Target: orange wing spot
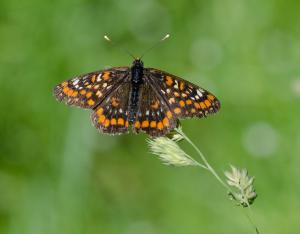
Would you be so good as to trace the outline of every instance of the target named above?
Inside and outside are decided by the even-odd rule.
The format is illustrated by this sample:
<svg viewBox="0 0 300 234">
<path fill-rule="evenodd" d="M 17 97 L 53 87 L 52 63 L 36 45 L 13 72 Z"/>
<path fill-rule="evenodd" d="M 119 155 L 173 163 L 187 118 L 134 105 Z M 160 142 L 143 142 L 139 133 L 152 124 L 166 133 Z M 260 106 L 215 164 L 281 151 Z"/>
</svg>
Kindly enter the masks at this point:
<svg viewBox="0 0 300 234">
<path fill-rule="evenodd" d="M 110 124 L 110 120 L 108 119 L 106 119 L 104 123 L 104 127 L 108 127 Z"/>
<path fill-rule="evenodd" d="M 82 95 L 85 95 L 86 93 L 86 89 L 85 91 L 84 89 L 80 91 L 81 96 Z"/>
<path fill-rule="evenodd" d="M 142 128 L 150 127 L 149 126 L 149 122 L 150 121 L 146 120 L 142 122 Z"/>
<path fill-rule="evenodd" d="M 156 126 L 156 121 L 151 121 L 150 123 L 150 127 L 153 128 L 157 127 Z"/>
<path fill-rule="evenodd" d="M 162 130 L 163 128 L 163 123 L 162 122 L 158 122 L 157 125 L 157 129 Z"/>
<path fill-rule="evenodd" d="M 179 105 L 182 107 L 186 106 L 185 105 L 185 103 L 182 99 L 180 102 L 179 100 Z"/>
<path fill-rule="evenodd" d="M 72 95 L 74 91 L 71 89 L 70 88 L 67 94 L 68 96 L 72 96 Z"/>
<path fill-rule="evenodd" d="M 112 97 L 111 103 L 113 107 L 118 107 L 119 105 L 119 103 L 117 99 L 118 98 Z"/>
<path fill-rule="evenodd" d="M 181 109 L 180 108 L 176 108 L 175 107 L 174 112 L 177 114 L 181 113 Z"/>
<path fill-rule="evenodd" d="M 166 79 L 166 83 L 168 86 L 172 86 L 173 82 L 173 80 L 170 76 L 166 76 L 165 79 Z"/>
<path fill-rule="evenodd" d="M 96 75 L 94 74 L 91 79 L 92 83 L 94 83 L 96 79 Z"/>
<path fill-rule="evenodd" d="M 74 91 L 72 94 L 72 97 L 76 97 L 78 95 L 78 91 Z"/>
<path fill-rule="evenodd" d="M 139 129 L 140 127 L 140 122 L 138 121 L 136 121 L 134 125 L 135 128 Z"/>
<path fill-rule="evenodd" d="M 212 101 L 216 98 L 214 96 L 209 94 L 208 96 L 207 94 L 207 98 L 211 101 Z"/>
<path fill-rule="evenodd" d="M 174 92 L 174 96 L 179 97 L 181 95 L 177 92 Z"/>
<path fill-rule="evenodd" d="M 159 108 L 159 101 L 155 101 L 155 103 L 151 105 L 152 108 L 157 109 Z"/>
<path fill-rule="evenodd" d="M 66 87 L 68 84 L 67 80 L 66 82 L 65 80 L 61 85 L 62 87 Z"/>
<path fill-rule="evenodd" d="M 87 98 L 90 98 L 92 96 L 92 92 L 87 92 L 86 95 Z"/>
<path fill-rule="evenodd" d="M 210 101 L 209 100 L 205 100 L 204 102 L 207 107 L 210 107 L 211 105 Z"/>
<path fill-rule="evenodd" d="M 116 125 L 117 124 L 117 120 L 114 118 L 112 118 L 111 121 L 111 125 Z"/>
<path fill-rule="evenodd" d="M 169 120 L 166 116 L 163 120 L 163 125 L 165 126 L 169 126 Z"/>
<path fill-rule="evenodd" d="M 129 126 L 129 122 L 127 120 L 125 123 L 125 127 L 128 127 Z"/>
<path fill-rule="evenodd" d="M 66 95 L 68 93 L 70 89 L 67 87 L 66 86 L 63 90 L 63 91 Z"/>
<path fill-rule="evenodd" d="M 204 102 L 200 102 L 200 105 L 201 109 L 206 109 L 206 104 L 205 106 Z"/>
<path fill-rule="evenodd" d="M 103 108 L 99 108 L 96 112 L 97 115 L 100 116 L 101 116 L 104 110 Z"/>
<path fill-rule="evenodd" d="M 110 72 L 104 72 L 102 76 L 103 80 L 107 81 L 110 77 Z"/>
<path fill-rule="evenodd" d="M 166 113 L 168 118 L 171 119 L 172 118 L 172 114 L 171 111 L 167 111 L 167 113 Z"/>
<path fill-rule="evenodd" d="M 192 103 L 192 100 L 188 99 L 187 101 L 186 99 L 186 104 L 189 105 L 193 104 Z"/>
<path fill-rule="evenodd" d="M 196 111 L 193 107 L 191 110 L 191 113 L 195 113 Z"/>
<path fill-rule="evenodd" d="M 98 120 L 99 123 L 104 123 L 105 119 L 105 115 L 100 115 L 99 119 Z"/>
<path fill-rule="evenodd" d="M 122 125 L 123 127 L 124 123 L 124 119 L 122 118 L 118 118 L 118 125 Z"/>
<path fill-rule="evenodd" d="M 180 87 L 179 87 L 181 91 L 184 90 L 185 86 L 184 82 L 180 82 Z"/>
<path fill-rule="evenodd" d="M 195 102 L 194 105 L 198 110 L 200 107 L 199 103 Z"/>
<path fill-rule="evenodd" d="M 95 103 L 95 101 L 91 99 L 90 99 L 87 101 L 88 105 L 93 106 Z"/>
</svg>

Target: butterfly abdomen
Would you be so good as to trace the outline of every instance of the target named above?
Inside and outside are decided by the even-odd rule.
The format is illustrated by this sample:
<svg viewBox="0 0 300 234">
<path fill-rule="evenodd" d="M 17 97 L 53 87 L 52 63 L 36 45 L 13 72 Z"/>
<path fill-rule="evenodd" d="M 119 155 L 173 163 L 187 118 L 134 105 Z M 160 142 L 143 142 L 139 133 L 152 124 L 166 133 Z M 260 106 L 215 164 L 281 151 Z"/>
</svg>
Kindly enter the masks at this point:
<svg viewBox="0 0 300 234">
<path fill-rule="evenodd" d="M 76 106 L 93 110 L 91 117 L 96 128 L 103 132 L 111 135 L 128 133 L 131 126 L 134 133 L 144 132 L 153 137 L 164 136 L 176 127 L 178 119 L 182 119 L 196 117 L 200 118 L 205 117 L 216 112 L 220 109 L 220 103 L 216 97 L 211 93 L 194 84 L 169 73 L 153 68 L 144 68 L 143 63 L 140 59 L 135 59 L 131 67 L 116 67 L 81 75 L 65 81 L 55 86 L 54 90 L 54 94 L 57 100 L 64 102 L 69 105 Z"/>
<path fill-rule="evenodd" d="M 129 123 L 133 123 L 135 120 L 138 109 L 139 95 L 140 87 L 143 82 L 143 63 L 139 60 L 135 60 L 131 69 L 131 90 L 129 104 L 129 120 L 128 118 Z"/>
</svg>

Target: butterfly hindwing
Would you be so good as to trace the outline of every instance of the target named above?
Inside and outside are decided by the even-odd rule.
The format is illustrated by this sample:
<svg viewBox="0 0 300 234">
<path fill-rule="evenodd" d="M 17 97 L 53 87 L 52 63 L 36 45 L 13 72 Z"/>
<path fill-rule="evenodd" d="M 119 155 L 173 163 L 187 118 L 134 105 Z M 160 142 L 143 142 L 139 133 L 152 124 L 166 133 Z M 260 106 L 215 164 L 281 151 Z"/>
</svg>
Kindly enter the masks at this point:
<svg viewBox="0 0 300 234">
<path fill-rule="evenodd" d="M 151 68 L 145 69 L 146 73 L 151 81 L 157 86 L 157 88 L 168 104 L 173 112 L 180 118 L 203 117 L 218 111 L 220 107 L 220 103 L 214 95 L 207 91 L 187 81 L 175 76 L 165 72 Z"/>
<path fill-rule="evenodd" d="M 111 92 L 114 88 L 128 73 L 128 67 L 119 67 L 111 69 L 93 72 L 79 76 L 69 80 L 67 80 L 58 85 L 54 89 L 54 94 L 57 100 L 64 102 L 69 105 L 78 106 L 82 108 L 86 108 L 91 109 L 98 105 L 104 97 Z"/>
<path fill-rule="evenodd" d="M 119 67 L 88 73 L 63 82 L 54 88 L 54 94 L 57 100 L 67 104 L 93 110 L 91 117 L 94 126 L 102 132 L 112 135 L 126 133 L 129 131 L 130 125 L 135 133 L 145 132 L 152 137 L 164 136 L 176 127 L 179 118 L 203 117 L 216 112 L 220 109 L 220 102 L 213 94 L 187 81 L 166 72 L 151 68 L 144 68 L 143 63 L 140 59 L 135 59 L 131 67 Z"/>
<path fill-rule="evenodd" d="M 136 116 L 136 120 L 133 124 L 133 128 L 135 133 L 144 132 L 148 134 L 153 137 L 163 136 L 170 132 L 176 125 L 176 120 L 174 115 L 169 108 L 167 104 L 160 96 L 151 84 L 150 84 L 145 77 L 145 82 L 141 85 L 140 89 L 139 98 L 139 108 Z"/>
<path fill-rule="evenodd" d="M 101 131 L 101 132 L 113 135 L 118 134 L 127 133 L 129 124 L 128 119 L 128 107 L 130 87 L 130 83 L 127 78 L 107 96 L 94 110 L 91 116 L 92 121 L 95 127 Z"/>
</svg>

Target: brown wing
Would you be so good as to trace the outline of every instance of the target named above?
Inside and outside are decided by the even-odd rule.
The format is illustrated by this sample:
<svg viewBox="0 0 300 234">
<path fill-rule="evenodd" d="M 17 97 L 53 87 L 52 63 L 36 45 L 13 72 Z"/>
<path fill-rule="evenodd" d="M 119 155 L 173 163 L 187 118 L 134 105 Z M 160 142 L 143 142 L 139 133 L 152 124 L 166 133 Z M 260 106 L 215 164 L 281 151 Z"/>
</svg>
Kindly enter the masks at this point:
<svg viewBox="0 0 300 234">
<path fill-rule="evenodd" d="M 155 69 L 151 68 L 146 68 L 145 72 L 158 91 L 164 99 L 168 104 L 172 112 L 179 118 L 204 117 L 210 114 L 217 112 L 220 108 L 220 103 L 218 99 L 211 93 L 204 89 L 185 80 L 160 70 Z"/>
<path fill-rule="evenodd" d="M 91 109 L 95 107 L 121 82 L 129 73 L 129 67 L 118 67 L 105 70 L 93 72 L 76 77 L 65 81 L 58 85 L 54 89 L 54 94 L 57 100 L 73 106 L 78 106 L 83 108 L 87 108 Z"/>
<path fill-rule="evenodd" d="M 137 133 L 144 132 L 148 134 L 153 137 L 163 136 L 170 132 L 176 125 L 176 118 L 169 108 L 168 104 L 161 97 L 157 91 L 145 76 L 145 82 L 141 85 L 140 89 L 139 104 L 139 109 L 137 113 L 136 120 L 133 124 L 133 131 Z"/>
<path fill-rule="evenodd" d="M 113 135 L 127 133 L 128 131 L 128 108 L 130 87 L 130 83 L 128 79 L 126 79 L 107 96 L 95 109 L 91 116 L 92 121 L 95 127 L 104 133 Z"/>
</svg>

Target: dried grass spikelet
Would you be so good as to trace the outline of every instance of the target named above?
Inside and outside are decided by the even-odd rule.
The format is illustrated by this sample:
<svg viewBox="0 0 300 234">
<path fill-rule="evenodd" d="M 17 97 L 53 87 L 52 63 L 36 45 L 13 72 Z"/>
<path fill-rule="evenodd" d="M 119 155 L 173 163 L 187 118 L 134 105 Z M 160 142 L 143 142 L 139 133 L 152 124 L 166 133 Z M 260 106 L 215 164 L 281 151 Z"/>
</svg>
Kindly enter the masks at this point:
<svg viewBox="0 0 300 234">
<path fill-rule="evenodd" d="M 147 140 L 150 150 L 151 153 L 157 155 L 166 165 L 179 166 L 185 166 L 198 165 L 196 161 L 195 161 L 188 155 L 178 146 L 177 142 L 183 139 L 183 137 L 179 134 L 174 134 L 171 139 L 167 137 L 160 137 L 152 139 Z"/>
<path fill-rule="evenodd" d="M 251 205 L 254 201 L 256 199 L 257 195 L 254 188 L 254 177 L 252 177 L 248 175 L 248 171 L 245 169 L 241 169 L 241 170 L 232 166 L 231 167 L 231 172 L 225 172 L 225 176 L 227 177 L 227 184 L 235 189 L 233 190 L 235 191 L 229 192 L 229 196 L 234 200 L 238 202 L 238 204 L 244 206 L 242 207 L 247 207 Z"/>
</svg>

